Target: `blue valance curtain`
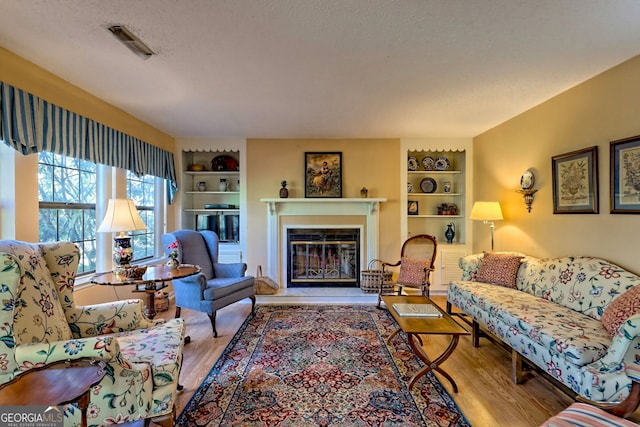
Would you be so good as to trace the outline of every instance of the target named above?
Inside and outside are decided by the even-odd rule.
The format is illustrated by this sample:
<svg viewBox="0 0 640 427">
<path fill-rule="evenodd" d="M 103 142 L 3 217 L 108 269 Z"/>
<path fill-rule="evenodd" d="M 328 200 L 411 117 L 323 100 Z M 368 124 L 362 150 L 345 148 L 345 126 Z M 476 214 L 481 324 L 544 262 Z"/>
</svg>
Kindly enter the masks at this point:
<svg viewBox="0 0 640 427">
<path fill-rule="evenodd" d="M 167 180 L 169 200 L 170 204 L 177 189 L 177 183 L 173 153 L 167 151 L 75 113 L 52 104 L 34 95 L 0 81 L 0 138 L 9 146 L 26 155 L 46 151 L 131 171 L 138 175 L 153 175 Z"/>
</svg>

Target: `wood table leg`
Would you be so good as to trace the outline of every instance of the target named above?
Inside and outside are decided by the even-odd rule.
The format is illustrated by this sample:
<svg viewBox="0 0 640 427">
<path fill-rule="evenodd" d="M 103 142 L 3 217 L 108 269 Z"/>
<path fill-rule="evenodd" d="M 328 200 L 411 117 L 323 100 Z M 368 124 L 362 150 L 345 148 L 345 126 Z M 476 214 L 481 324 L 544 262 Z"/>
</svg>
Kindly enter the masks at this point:
<svg viewBox="0 0 640 427">
<path fill-rule="evenodd" d="M 401 331 L 401 328 L 398 328 L 392 332 L 387 339 L 387 344 L 390 344 L 392 339 Z"/>
<path fill-rule="evenodd" d="M 144 312 L 145 316 L 150 319 L 154 319 L 157 313 L 156 314 L 155 305 L 155 293 L 153 292 L 147 292 L 147 299 L 146 306 Z"/>
<path fill-rule="evenodd" d="M 409 389 L 413 386 L 417 380 L 423 376 L 428 372 L 432 370 L 438 372 L 446 378 L 451 384 L 454 392 L 457 393 L 458 389 L 457 385 L 451 376 L 439 366 L 453 353 L 460 339 L 458 335 L 452 335 L 451 340 L 448 346 L 442 354 L 438 356 L 435 360 L 431 361 L 422 348 L 415 343 L 419 341 L 419 337 L 414 334 L 408 334 L 408 339 L 410 346 L 414 352 L 425 364 L 425 366 L 415 373 L 409 382 Z"/>
</svg>

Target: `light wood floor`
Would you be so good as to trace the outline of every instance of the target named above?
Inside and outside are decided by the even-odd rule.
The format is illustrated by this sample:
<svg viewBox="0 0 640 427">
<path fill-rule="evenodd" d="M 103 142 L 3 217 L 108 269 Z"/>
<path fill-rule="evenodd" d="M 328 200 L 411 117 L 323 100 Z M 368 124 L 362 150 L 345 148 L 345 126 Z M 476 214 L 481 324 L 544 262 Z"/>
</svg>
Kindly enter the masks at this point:
<svg viewBox="0 0 640 427">
<path fill-rule="evenodd" d="M 454 399 L 471 424 L 476 427 L 495 426 L 524 427 L 537 426 L 548 418 L 571 404 L 573 400 L 534 372 L 524 384 L 517 385 L 512 383 L 510 378 L 511 356 L 507 351 L 485 339 L 481 339 L 481 347 L 472 348 L 470 336 L 464 336 L 453 354 L 442 366 L 458 384 L 459 392 L 454 394 L 447 379 L 441 378 L 441 382 Z M 210 323 L 206 314 L 183 309 L 182 314 L 187 324 L 187 332 L 192 341 L 185 347 L 183 368 L 180 382 L 185 388 L 179 393 L 176 413 L 180 414 L 250 311 L 251 305 L 248 299 L 219 310 L 217 317 L 219 338 L 212 338 Z M 427 354 L 434 354 L 429 347 L 444 349 L 449 342 L 444 337 L 430 336 L 424 342 Z M 434 301 L 444 307 L 446 300 L 445 296 L 434 296 Z M 173 306 L 169 311 L 161 313 L 157 317 L 173 317 Z"/>
</svg>

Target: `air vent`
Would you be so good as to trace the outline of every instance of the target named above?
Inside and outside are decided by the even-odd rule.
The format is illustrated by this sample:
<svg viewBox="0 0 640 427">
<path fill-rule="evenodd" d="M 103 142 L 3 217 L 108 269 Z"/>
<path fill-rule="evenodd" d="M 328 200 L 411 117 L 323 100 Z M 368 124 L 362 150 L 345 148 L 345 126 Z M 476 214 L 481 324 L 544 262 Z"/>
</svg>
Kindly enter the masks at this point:
<svg viewBox="0 0 640 427">
<path fill-rule="evenodd" d="M 107 28 L 117 39 L 138 56 L 144 59 L 148 59 L 155 54 L 148 46 L 123 25 L 112 25 Z"/>
</svg>

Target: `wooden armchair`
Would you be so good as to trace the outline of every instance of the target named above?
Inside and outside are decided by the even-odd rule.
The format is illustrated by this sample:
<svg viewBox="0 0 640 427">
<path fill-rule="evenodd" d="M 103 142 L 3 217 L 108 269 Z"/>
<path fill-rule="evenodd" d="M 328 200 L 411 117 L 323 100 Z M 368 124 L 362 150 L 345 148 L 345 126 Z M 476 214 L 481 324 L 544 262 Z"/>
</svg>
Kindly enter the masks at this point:
<svg viewBox="0 0 640 427">
<path fill-rule="evenodd" d="M 410 237 L 403 244 L 401 250 L 400 260 L 394 263 L 386 262 L 381 263 L 383 272 L 392 267 L 400 267 L 398 276 L 395 282 L 386 282 L 381 284 L 378 297 L 378 308 L 380 308 L 382 295 L 400 295 L 405 288 L 418 289 L 422 295 L 429 296 L 430 274 L 434 269 L 434 265 L 437 252 L 437 242 L 435 237 L 430 235 L 423 234 Z"/>
<path fill-rule="evenodd" d="M 86 306 L 75 306 L 73 289 L 80 256 L 78 246 L 69 242 L 35 244 L 6 240 L 0 242 L 0 303 L 0 385 L 27 371 L 61 361 L 84 359 L 91 359 L 105 363 L 106 375 L 91 390 L 87 416 L 89 426 L 115 424 L 149 418 L 164 426 L 172 426 L 175 419 L 175 403 L 181 366 L 184 335 L 184 321 L 180 319 L 151 321 L 142 315 L 142 302 L 138 299 Z"/>
</svg>

